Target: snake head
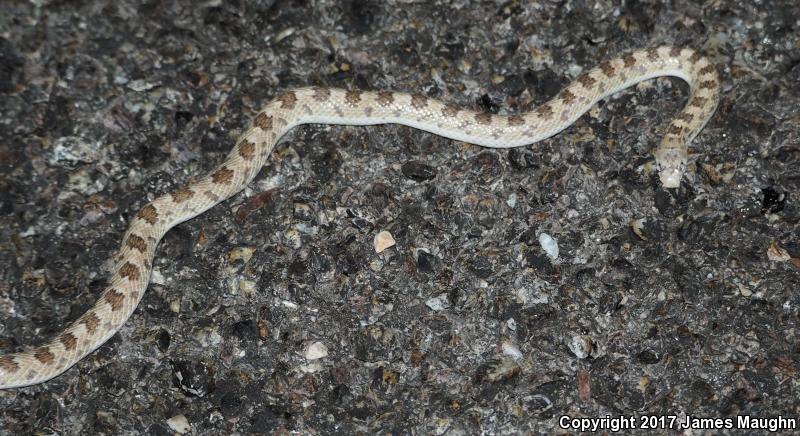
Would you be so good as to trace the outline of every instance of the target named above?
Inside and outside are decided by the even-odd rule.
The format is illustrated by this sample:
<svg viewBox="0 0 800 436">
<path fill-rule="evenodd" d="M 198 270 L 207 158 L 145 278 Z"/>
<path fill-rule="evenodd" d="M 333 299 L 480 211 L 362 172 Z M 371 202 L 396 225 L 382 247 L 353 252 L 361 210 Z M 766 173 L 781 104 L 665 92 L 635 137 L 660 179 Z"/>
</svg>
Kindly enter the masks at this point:
<svg viewBox="0 0 800 436">
<path fill-rule="evenodd" d="M 659 178 L 664 188 L 678 188 L 682 177 L 687 167 L 687 155 L 685 142 L 677 138 L 668 136 L 663 139 L 661 144 L 655 152 L 656 166 L 659 172 Z"/>
</svg>

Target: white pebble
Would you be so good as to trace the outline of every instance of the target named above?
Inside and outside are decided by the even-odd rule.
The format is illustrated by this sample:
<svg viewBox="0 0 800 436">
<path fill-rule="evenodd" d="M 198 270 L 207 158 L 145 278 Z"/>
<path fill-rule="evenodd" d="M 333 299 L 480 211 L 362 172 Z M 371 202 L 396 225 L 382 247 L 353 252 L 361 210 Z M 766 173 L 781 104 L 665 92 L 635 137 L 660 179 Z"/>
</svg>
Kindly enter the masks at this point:
<svg viewBox="0 0 800 436">
<path fill-rule="evenodd" d="M 242 280 L 238 282 L 238 286 L 239 290 L 243 292 L 246 295 L 250 295 L 254 294 L 257 290 L 257 283 L 253 281 L 247 280 Z"/>
<path fill-rule="evenodd" d="M 514 318 L 511 318 L 507 320 L 506 323 L 508 329 L 514 331 L 516 330 L 516 322 Z"/>
<path fill-rule="evenodd" d="M 558 258 L 559 254 L 559 249 L 557 241 L 549 235 L 545 233 L 541 233 L 538 237 L 539 242 L 542 248 L 550 258 L 554 260 Z"/>
<path fill-rule="evenodd" d="M 312 373 L 316 373 L 321 371 L 325 368 L 321 365 L 319 361 L 314 361 L 304 365 L 300 365 L 298 368 L 301 372 L 310 374 Z"/>
<path fill-rule="evenodd" d="M 164 285 L 166 284 L 166 280 L 162 273 L 161 274 L 160 270 L 154 268 L 151 273 L 150 279 L 150 283 L 152 283 L 160 285 Z"/>
<path fill-rule="evenodd" d="M 570 349 L 576 357 L 580 359 L 584 359 L 590 355 L 592 347 L 592 342 L 590 338 L 586 336 L 580 335 L 574 335 L 567 344 Z"/>
<path fill-rule="evenodd" d="M 504 339 L 501 343 L 501 348 L 504 354 L 516 360 L 519 360 L 523 358 L 523 355 L 519 348 L 508 339 Z"/>
<path fill-rule="evenodd" d="M 515 208 L 515 207 L 517 203 L 517 196 L 515 193 L 511 193 L 506 201 L 506 204 L 511 208 Z"/>
<path fill-rule="evenodd" d="M 426 301 L 426 306 L 430 309 L 434 311 L 440 311 L 449 308 L 450 304 L 449 299 L 447 294 L 441 294 L 438 296 L 430 299 Z"/>
<path fill-rule="evenodd" d="M 188 433 L 191 429 L 191 425 L 189 423 L 187 418 L 182 414 L 171 417 L 167 420 L 167 424 L 171 429 L 180 434 Z"/>
<path fill-rule="evenodd" d="M 142 79 L 138 79 L 132 81 L 127 84 L 128 88 L 138 92 L 147 91 L 159 85 L 155 83 L 148 82 Z"/>
<path fill-rule="evenodd" d="M 394 246 L 396 242 L 390 232 L 384 230 L 375 235 L 374 240 L 374 248 L 376 253 L 380 253 L 386 249 Z"/>
<path fill-rule="evenodd" d="M 316 360 L 328 356 L 328 350 L 326 346 L 318 341 L 311 344 L 306 348 L 305 353 L 305 358 L 308 360 Z"/>
</svg>

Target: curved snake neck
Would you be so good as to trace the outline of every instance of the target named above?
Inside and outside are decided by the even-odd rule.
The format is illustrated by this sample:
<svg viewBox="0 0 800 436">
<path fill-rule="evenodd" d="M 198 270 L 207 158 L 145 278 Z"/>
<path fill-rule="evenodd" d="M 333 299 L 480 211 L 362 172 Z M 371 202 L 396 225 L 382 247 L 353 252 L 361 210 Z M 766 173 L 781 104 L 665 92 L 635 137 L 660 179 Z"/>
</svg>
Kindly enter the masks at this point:
<svg viewBox="0 0 800 436">
<path fill-rule="evenodd" d="M 446 137 L 492 148 L 506 148 L 527 145 L 549 137 L 568 127 L 599 100 L 641 81 L 658 76 L 677 76 L 690 83 L 690 96 L 687 104 L 670 124 L 655 156 L 661 182 L 667 188 L 677 187 L 686 168 L 688 144 L 703 127 L 715 110 L 719 95 L 719 80 L 715 67 L 698 52 L 688 48 L 658 47 L 629 53 L 619 58 L 602 62 L 599 66 L 583 74 L 551 100 L 527 114 L 502 116 L 465 110 L 421 95 L 385 91 L 372 92 L 314 87 L 285 92 L 265 107 L 256 117 L 222 164 L 200 180 L 145 205 L 132 220 L 117 254 L 109 283 L 95 305 L 54 339 L 32 350 L 0 356 L 0 389 L 26 386 L 46 381 L 64 372 L 115 334 L 136 308 L 148 284 L 155 250 L 160 240 L 169 229 L 204 212 L 243 189 L 258 173 L 277 141 L 295 125 L 310 123 L 364 125 L 391 123 L 406 125 Z"/>
</svg>

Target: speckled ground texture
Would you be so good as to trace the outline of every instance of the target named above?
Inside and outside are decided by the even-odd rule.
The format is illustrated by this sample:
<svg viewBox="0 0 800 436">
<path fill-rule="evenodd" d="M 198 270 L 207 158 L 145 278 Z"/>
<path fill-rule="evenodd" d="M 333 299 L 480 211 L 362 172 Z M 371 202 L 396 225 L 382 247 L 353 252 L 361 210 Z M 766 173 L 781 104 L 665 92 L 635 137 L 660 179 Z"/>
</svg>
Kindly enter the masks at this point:
<svg viewBox="0 0 800 436">
<path fill-rule="evenodd" d="M 528 110 L 545 101 L 586 68 L 631 49 L 668 43 L 702 49 L 717 64 L 724 83 L 719 110 L 693 144 L 691 173 L 678 190 L 663 190 L 653 172 L 651 152 L 668 122 L 687 100 L 687 85 L 676 79 L 656 79 L 606 100 L 557 137 L 519 150 L 488 150 L 399 126 L 352 127 L 306 126 L 289 133 L 249 189 L 169 233 L 157 250 L 153 279 L 140 306 L 118 335 L 63 375 L 39 386 L 0 392 L 0 434 L 170 434 L 169 418 L 184 416 L 193 434 L 503 434 L 560 432 L 559 416 L 665 415 L 713 417 L 799 415 L 800 314 L 800 14 L 792 1 L 745 5 L 737 1 L 613 2 L 333 2 L 23 1 L 0 2 L 0 351 L 12 352 L 50 338 L 92 304 L 102 288 L 114 252 L 133 212 L 151 199 L 181 186 L 219 163 L 257 110 L 281 91 L 307 84 L 419 92 L 468 107 L 506 114 Z M 548 259 L 536 238 L 543 232 L 558 240 L 559 260 Z M 382 229 L 391 232 L 398 244 L 376 255 L 372 239 Z M 308 352 L 328 348 L 326 357 L 309 361 Z"/>
</svg>

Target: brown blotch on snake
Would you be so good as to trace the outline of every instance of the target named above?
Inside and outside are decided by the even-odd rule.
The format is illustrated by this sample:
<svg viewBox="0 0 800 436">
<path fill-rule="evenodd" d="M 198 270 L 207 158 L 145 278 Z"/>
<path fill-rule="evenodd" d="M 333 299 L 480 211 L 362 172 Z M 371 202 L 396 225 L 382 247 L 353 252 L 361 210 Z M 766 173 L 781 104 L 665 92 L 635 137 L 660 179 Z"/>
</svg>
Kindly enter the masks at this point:
<svg viewBox="0 0 800 436">
<path fill-rule="evenodd" d="M 507 121 L 509 126 L 520 126 L 525 124 L 525 119 L 521 116 L 517 115 L 513 115 L 508 117 Z"/>
<path fill-rule="evenodd" d="M 489 125 L 491 124 L 492 116 L 490 113 L 484 112 L 479 112 L 481 113 L 476 113 L 474 117 L 476 122 L 479 124 L 484 125 Z"/>
<path fill-rule="evenodd" d="M 630 53 L 627 54 L 622 57 L 624 64 L 625 68 L 630 68 L 636 64 L 636 58 Z"/>
<path fill-rule="evenodd" d="M 445 105 L 442 109 L 441 111 L 443 116 L 450 118 L 452 118 L 456 116 L 460 111 L 461 110 L 457 107 L 452 105 Z"/>
<path fill-rule="evenodd" d="M 120 277 L 125 277 L 132 281 L 140 279 L 140 272 L 138 267 L 130 262 L 127 262 L 121 266 L 119 270 Z"/>
<path fill-rule="evenodd" d="M 706 75 L 712 73 L 713 73 L 716 71 L 713 65 L 707 65 L 699 70 L 699 74 L 702 75 Z"/>
<path fill-rule="evenodd" d="M 9 356 L 0 356 L 0 369 L 8 373 L 15 373 L 19 369 L 19 365 L 15 362 L 13 358 Z"/>
<path fill-rule="evenodd" d="M 297 97 L 294 91 L 289 91 L 281 94 L 278 98 L 279 101 L 281 101 L 281 108 L 290 110 L 294 108 L 297 101 Z"/>
<path fill-rule="evenodd" d="M 114 289 L 110 289 L 105 295 L 105 299 L 111 307 L 112 311 L 117 311 L 122 308 L 122 304 L 125 297 L 122 293 L 118 292 Z"/>
<path fill-rule="evenodd" d="M 577 81 L 585 88 L 591 88 L 596 82 L 597 81 L 588 74 L 589 73 L 585 73 L 583 74 L 577 78 Z"/>
<path fill-rule="evenodd" d="M 193 197 L 195 192 L 187 188 L 183 188 L 173 192 L 169 194 L 174 202 L 179 204 Z"/>
<path fill-rule="evenodd" d="M 566 104 L 571 104 L 576 98 L 576 96 L 571 92 L 567 89 L 566 89 L 562 92 L 561 97 L 562 101 Z"/>
<path fill-rule="evenodd" d="M 273 127 L 273 117 L 261 111 L 256 117 L 253 122 L 254 125 L 265 131 L 270 131 Z"/>
<path fill-rule="evenodd" d="M 152 225 L 156 223 L 158 219 L 158 214 L 156 208 L 152 204 L 148 204 L 138 212 L 137 217 L 147 222 Z"/>
<path fill-rule="evenodd" d="M 67 351 L 76 349 L 77 339 L 71 332 L 66 332 L 60 336 L 59 340 Z"/>
<path fill-rule="evenodd" d="M 356 90 L 347 90 L 345 96 L 345 100 L 351 107 L 356 107 L 361 100 L 362 91 Z"/>
<path fill-rule="evenodd" d="M 245 139 L 240 142 L 238 149 L 238 153 L 244 160 L 250 160 L 254 159 L 256 146 L 255 143 L 249 141 Z"/>
<path fill-rule="evenodd" d="M 51 363 L 54 359 L 54 355 L 49 349 L 48 347 L 42 347 L 37 349 L 34 353 L 34 357 L 42 363 L 47 364 Z"/>
<path fill-rule="evenodd" d="M 381 107 L 387 107 L 391 105 L 394 101 L 394 93 L 390 91 L 381 91 L 377 93 L 376 100 Z"/>
<path fill-rule="evenodd" d="M 314 100 L 318 101 L 319 102 L 323 102 L 327 101 L 330 97 L 331 94 L 329 89 L 321 87 L 314 87 L 314 92 L 313 96 Z"/>
<path fill-rule="evenodd" d="M 609 78 L 613 78 L 616 73 L 614 68 L 610 61 L 604 61 L 600 63 L 599 67 L 605 76 Z"/>
<path fill-rule="evenodd" d="M 690 56 L 689 60 L 691 63 L 695 63 L 701 59 L 702 57 L 702 56 L 699 51 L 694 51 L 692 55 Z"/>
<path fill-rule="evenodd" d="M 411 97 L 411 106 L 416 109 L 421 109 L 427 106 L 428 102 L 428 97 L 424 95 L 418 94 L 413 94 Z"/>
<path fill-rule="evenodd" d="M 705 106 L 707 102 L 707 98 L 703 97 L 696 96 L 690 100 L 689 105 L 690 106 L 694 107 L 701 108 Z"/>
<path fill-rule="evenodd" d="M 539 117 L 543 119 L 548 120 L 552 119 L 554 115 L 554 112 L 552 108 L 549 104 L 544 104 L 537 109 L 536 112 Z"/>
<path fill-rule="evenodd" d="M 96 330 L 98 325 L 100 324 L 100 320 L 98 316 L 93 312 L 89 310 L 79 321 L 80 324 L 84 324 L 87 330 L 90 334 L 94 334 Z"/>
<path fill-rule="evenodd" d="M 146 242 L 143 238 L 138 235 L 134 234 L 130 234 L 126 240 L 126 245 L 131 248 L 137 249 L 140 253 L 145 253 L 147 246 Z"/>
<path fill-rule="evenodd" d="M 700 89 L 713 89 L 717 87 L 717 82 L 713 80 L 708 80 L 700 83 L 698 87 Z"/>
<path fill-rule="evenodd" d="M 211 175 L 213 182 L 219 184 L 227 184 L 231 182 L 233 177 L 234 171 L 230 169 L 229 170 L 226 166 L 222 166 L 222 167 Z"/>
</svg>

